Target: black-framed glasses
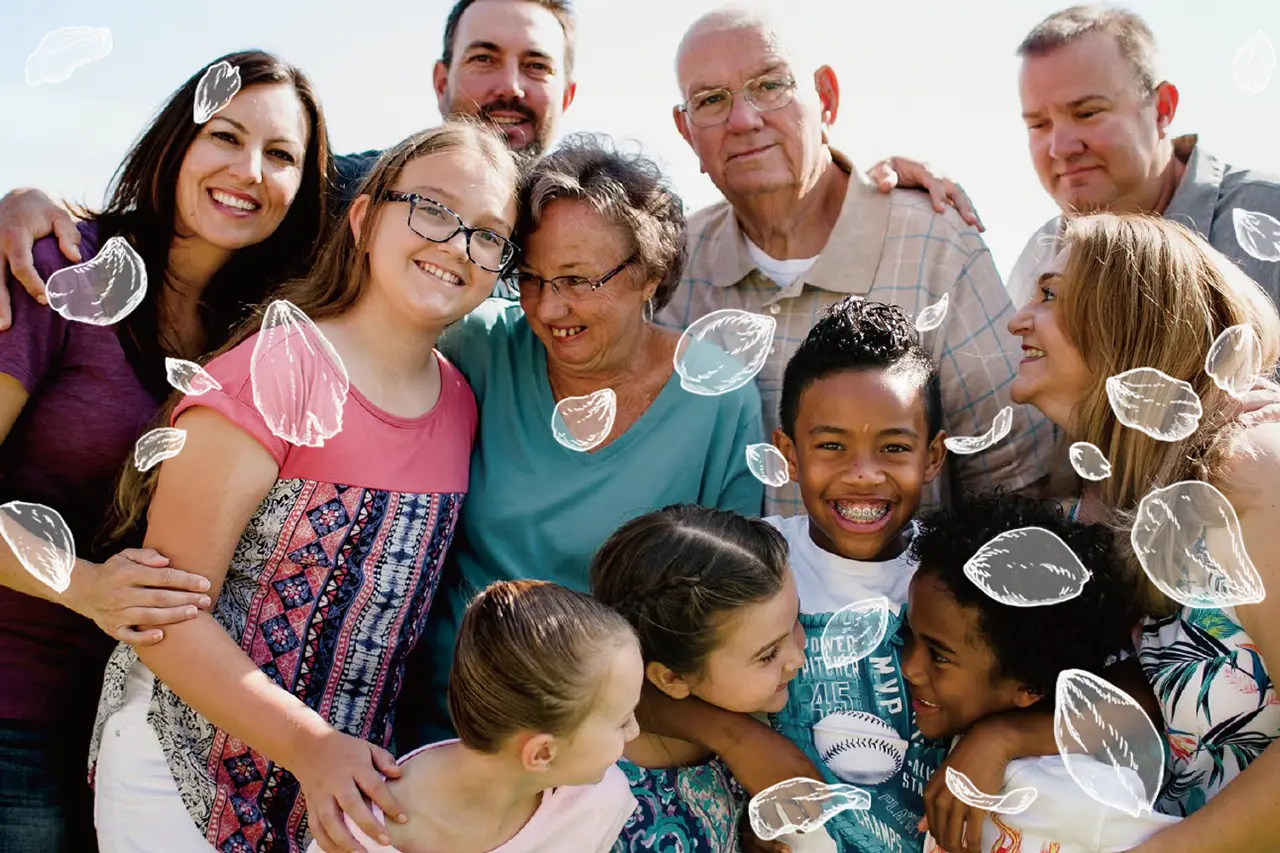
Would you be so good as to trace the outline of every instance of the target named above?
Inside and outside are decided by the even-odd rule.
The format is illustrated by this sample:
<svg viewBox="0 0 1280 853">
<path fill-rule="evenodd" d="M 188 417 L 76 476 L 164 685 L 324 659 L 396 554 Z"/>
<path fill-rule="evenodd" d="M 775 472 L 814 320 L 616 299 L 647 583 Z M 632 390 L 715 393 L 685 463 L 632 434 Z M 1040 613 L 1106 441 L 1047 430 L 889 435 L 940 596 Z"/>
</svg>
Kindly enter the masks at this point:
<svg viewBox="0 0 1280 853">
<path fill-rule="evenodd" d="M 794 78 L 785 74 L 766 74 L 746 82 L 741 89 L 735 90 L 723 87 L 707 89 L 694 93 L 680 108 L 695 126 L 710 127 L 718 125 L 726 121 L 732 109 L 734 95 L 741 93 L 747 101 L 759 112 L 767 112 L 783 108 L 792 102 L 796 87 Z"/>
<path fill-rule="evenodd" d="M 467 255 L 472 262 L 483 269 L 501 274 L 509 270 L 519 252 L 515 244 L 505 237 L 489 229 L 468 227 L 460 216 L 443 204 L 417 194 L 388 190 L 383 193 L 384 201 L 409 203 L 408 227 L 416 234 L 432 242 L 441 243 L 449 241 L 459 232 L 465 233 Z"/>
<path fill-rule="evenodd" d="M 633 254 L 609 272 L 596 279 L 579 276 L 563 276 L 552 279 L 545 279 L 532 273 L 524 271 L 517 272 L 514 282 L 517 294 L 523 293 L 527 290 L 531 293 L 536 292 L 541 293 L 542 286 L 549 285 L 556 294 L 568 300 L 577 300 L 595 291 L 616 276 L 637 259 L 638 253 Z"/>
</svg>

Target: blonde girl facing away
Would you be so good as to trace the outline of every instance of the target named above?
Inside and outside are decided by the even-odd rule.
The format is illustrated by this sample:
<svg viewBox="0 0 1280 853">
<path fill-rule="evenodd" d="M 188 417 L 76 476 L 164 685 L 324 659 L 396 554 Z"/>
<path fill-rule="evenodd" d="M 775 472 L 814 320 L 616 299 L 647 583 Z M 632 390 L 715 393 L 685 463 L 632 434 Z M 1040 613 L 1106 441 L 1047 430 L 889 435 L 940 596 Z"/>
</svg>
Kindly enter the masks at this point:
<svg viewBox="0 0 1280 853">
<path fill-rule="evenodd" d="M 162 641 L 145 648 L 118 647 L 109 661 L 94 739 L 97 829 L 102 852 L 244 850 L 297 853 L 314 837 L 327 850 L 360 850 L 343 817 L 348 814 L 371 836 L 390 840 L 364 800 L 366 795 L 397 820 L 403 811 L 382 777 L 399 773 L 387 748 L 407 657 L 423 629 L 468 481 L 468 462 L 477 419 L 474 399 L 462 375 L 433 348 L 439 332 L 482 302 L 512 260 L 518 172 L 507 148 L 489 130 L 454 122 L 414 135 L 382 156 L 306 278 L 286 285 L 279 295 L 307 315 L 332 345 L 350 380 L 340 431 L 317 446 L 295 445 L 279 437 L 256 406 L 251 375 L 258 325 L 248 325 L 206 368 L 222 388 L 173 402 L 164 420 L 187 433 L 184 449 L 146 476 L 126 476 L 118 492 L 121 531 L 145 524 L 145 544 L 211 583 L 212 611 L 168 628 Z M 319 350 L 298 372 L 299 383 L 336 366 Z"/>
<path fill-rule="evenodd" d="M 610 850 L 636 804 L 624 776 L 616 765 L 625 745 L 639 733 L 634 714 L 640 695 L 644 669 L 634 631 L 618 614 L 588 596 L 548 582 L 524 580 L 495 583 L 479 594 L 465 610 L 449 680 L 449 713 L 460 738 L 423 746 L 401 758 L 402 776 L 388 787 L 408 807 L 409 822 L 389 827 L 393 846 L 366 846 L 371 853 L 397 853 L 402 850 L 460 853 L 538 853 L 553 850 L 600 853 Z"/>
</svg>

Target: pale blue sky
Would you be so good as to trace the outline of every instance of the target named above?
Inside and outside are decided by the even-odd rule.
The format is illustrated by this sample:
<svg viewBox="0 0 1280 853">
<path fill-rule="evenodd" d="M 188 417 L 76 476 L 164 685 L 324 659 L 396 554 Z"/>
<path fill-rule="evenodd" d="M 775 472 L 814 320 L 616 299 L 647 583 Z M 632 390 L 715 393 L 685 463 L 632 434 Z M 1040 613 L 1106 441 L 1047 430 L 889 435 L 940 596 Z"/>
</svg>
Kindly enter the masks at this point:
<svg viewBox="0 0 1280 853">
<path fill-rule="evenodd" d="M 165 96 L 205 62 L 228 51 L 261 46 L 304 68 L 318 87 L 338 153 L 386 146 L 439 119 L 430 79 L 450 1 L 433 0 L 315 0 L 176 2 L 172 0 L 0 0 L 0 192 L 30 184 L 76 200 L 100 203 L 112 170 Z M 894 0 L 882 3 L 786 0 L 812 34 L 815 58 L 836 68 L 843 96 L 833 141 L 863 167 L 892 152 L 928 159 L 962 181 L 979 206 L 997 264 L 1006 274 L 1030 233 L 1056 211 L 1031 170 L 1017 97 L 1015 46 L 1030 27 L 1063 4 L 1063 0 Z M 690 209 L 719 197 L 671 123 L 670 108 L 677 98 L 672 55 L 685 27 L 715 0 L 580 0 L 579 99 L 567 114 L 563 131 L 595 130 L 638 141 L 667 168 Z M 1180 87 L 1182 98 L 1173 130 L 1200 133 L 1204 145 L 1228 160 L 1280 173 L 1280 70 L 1260 96 L 1236 88 L 1230 70 L 1236 48 L 1258 28 L 1280 46 L 1280 3 L 1275 0 L 1136 0 L 1128 5 L 1147 19 L 1161 43 L 1165 77 Z M 115 45 L 110 55 L 59 84 L 30 87 L 24 81 L 24 63 L 46 32 L 64 26 L 110 27 Z"/>
</svg>

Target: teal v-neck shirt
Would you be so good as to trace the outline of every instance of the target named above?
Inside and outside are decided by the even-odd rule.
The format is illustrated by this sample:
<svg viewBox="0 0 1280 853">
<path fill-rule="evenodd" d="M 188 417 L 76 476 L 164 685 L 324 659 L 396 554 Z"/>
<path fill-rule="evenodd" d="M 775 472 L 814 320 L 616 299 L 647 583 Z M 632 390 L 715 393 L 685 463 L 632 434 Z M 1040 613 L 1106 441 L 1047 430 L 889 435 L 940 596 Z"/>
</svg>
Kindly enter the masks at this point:
<svg viewBox="0 0 1280 853">
<path fill-rule="evenodd" d="M 530 328 L 518 303 L 492 298 L 445 332 L 437 346 L 467 376 L 479 408 L 479 428 L 471 460 L 469 489 L 452 546 L 453 568 L 442 583 L 423 639 L 434 644 L 435 703 L 444 708 L 444 690 L 458 624 L 469 598 L 494 581 L 526 578 L 552 581 L 580 591 L 589 591 L 588 568 L 595 552 L 621 524 L 643 514 L 680 502 L 732 510 L 754 518 L 761 514 L 764 486 L 747 469 L 745 446 L 764 441 L 760 397 L 753 383 L 721 396 L 700 396 L 684 391 L 675 372 L 650 406 L 627 431 L 610 444 L 591 453 L 571 451 L 554 440 L 551 423 L 555 402 L 547 377 L 547 351 Z"/>
</svg>

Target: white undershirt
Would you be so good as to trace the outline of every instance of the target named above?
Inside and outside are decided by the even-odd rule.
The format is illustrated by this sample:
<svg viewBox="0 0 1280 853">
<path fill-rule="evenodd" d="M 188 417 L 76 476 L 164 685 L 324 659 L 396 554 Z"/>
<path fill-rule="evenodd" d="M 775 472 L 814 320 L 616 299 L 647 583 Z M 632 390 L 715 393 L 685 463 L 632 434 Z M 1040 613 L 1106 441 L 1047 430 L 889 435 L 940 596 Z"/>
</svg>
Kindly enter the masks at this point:
<svg viewBox="0 0 1280 853">
<path fill-rule="evenodd" d="M 781 288 L 785 288 L 807 273 L 817 260 L 818 256 L 800 259 L 776 259 L 767 254 L 744 234 L 743 237 L 749 254 L 760 271 Z"/>
</svg>

